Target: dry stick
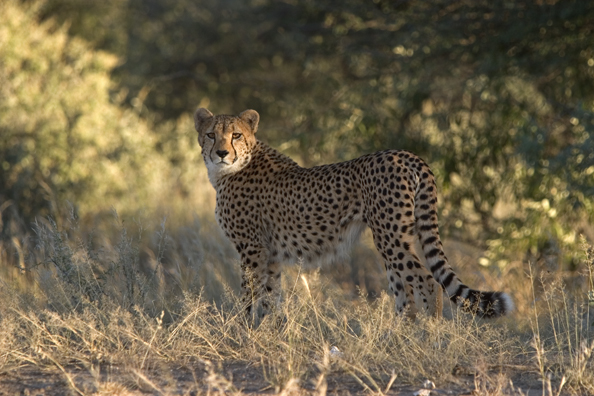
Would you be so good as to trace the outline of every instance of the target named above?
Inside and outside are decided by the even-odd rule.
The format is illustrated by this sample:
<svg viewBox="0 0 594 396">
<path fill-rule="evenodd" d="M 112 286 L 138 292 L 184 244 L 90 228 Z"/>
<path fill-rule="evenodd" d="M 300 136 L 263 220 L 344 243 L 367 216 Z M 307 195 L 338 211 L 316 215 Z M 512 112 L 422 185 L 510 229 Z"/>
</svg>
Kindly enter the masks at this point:
<svg viewBox="0 0 594 396">
<path fill-rule="evenodd" d="M 137 370 L 132 370 L 132 371 L 137 377 L 143 381 L 148 385 L 151 387 L 160 394 L 164 394 L 164 392 L 153 382 L 145 375 L 139 371 Z"/>
<path fill-rule="evenodd" d="M 141 364 L 140 369 L 143 369 L 144 364 L 147 357 L 150 349 L 152 348 L 152 344 L 158 332 L 161 328 L 162 320 L 164 316 L 164 311 L 162 311 L 160 318 L 157 319 L 158 323 L 158 325 L 150 341 L 147 346 L 147 349 L 144 356 Z"/>
<path fill-rule="evenodd" d="M 534 286 L 534 276 L 532 272 L 532 263 L 529 263 L 529 275 L 533 300 L 535 321 L 536 334 L 534 336 L 533 343 L 536 353 L 536 357 L 538 362 L 541 379 L 543 387 L 543 396 L 545 396 L 546 384 L 546 377 L 544 371 L 543 350 L 542 352 L 540 337 L 540 332 L 538 320 L 538 314 L 536 306 L 536 302 Z"/>
<path fill-rule="evenodd" d="M 70 385 L 79 395 L 84 396 L 83 392 L 77 388 L 74 382 L 71 377 L 60 363 L 58 362 L 52 357 L 48 354 L 44 353 L 45 357 L 46 357 L 54 363 L 63 373 L 68 381 Z"/>
<path fill-rule="evenodd" d="M 347 370 L 350 375 L 361 385 L 363 386 L 365 390 L 369 391 L 370 393 L 374 393 L 374 391 L 357 376 L 353 371 L 349 370 Z M 379 388 L 375 388 L 378 390 L 379 392 Z"/>
<path fill-rule="evenodd" d="M 186 323 L 195 316 L 202 312 L 201 306 L 190 313 L 179 323 L 178 323 L 170 334 L 167 340 L 167 344 L 171 343 L 172 339 L 176 337 L 177 333 L 181 331 Z M 200 295 L 199 298 L 201 297 Z"/>
<path fill-rule="evenodd" d="M 310 290 L 306 277 L 302 273 L 301 278 L 302 280 L 305 285 L 308 295 L 310 298 L 311 303 L 315 314 L 320 340 L 323 344 L 324 343 L 323 336 L 319 319 L 319 315 L 315 302 L 313 301 L 313 297 Z"/>
<path fill-rule="evenodd" d="M 393 370 L 392 375 L 385 389 L 384 394 L 387 394 L 397 377 L 397 375 Z"/>
<path fill-rule="evenodd" d="M 17 350 L 13 350 L 6 353 L 0 356 L 2 358 L 7 357 L 5 356 L 11 355 L 23 360 L 23 361 L 33 364 L 31 365 L 36 365 L 39 363 L 35 359 L 28 355 Z"/>
<path fill-rule="evenodd" d="M 344 360 L 342 362 L 346 372 L 352 376 L 359 384 L 363 386 L 365 390 L 369 391 L 370 393 L 382 395 L 384 394 L 379 386 L 368 371 L 361 367 L 361 368 L 356 367 L 355 365 Z M 360 377 L 354 372 L 359 371 L 371 384 L 375 389 L 375 391 L 368 386 Z M 396 378 L 394 373 L 389 383 L 390 388 L 393 382 Z"/>
</svg>

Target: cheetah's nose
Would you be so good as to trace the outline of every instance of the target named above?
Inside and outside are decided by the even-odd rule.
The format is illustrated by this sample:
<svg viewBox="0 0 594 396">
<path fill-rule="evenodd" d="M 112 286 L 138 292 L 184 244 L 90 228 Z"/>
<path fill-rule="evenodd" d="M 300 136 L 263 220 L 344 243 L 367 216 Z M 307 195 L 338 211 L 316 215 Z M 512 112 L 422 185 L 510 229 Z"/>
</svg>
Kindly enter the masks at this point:
<svg viewBox="0 0 594 396">
<path fill-rule="evenodd" d="M 217 149 L 216 154 L 222 159 L 228 155 L 230 153 L 226 150 L 218 150 Z"/>
</svg>

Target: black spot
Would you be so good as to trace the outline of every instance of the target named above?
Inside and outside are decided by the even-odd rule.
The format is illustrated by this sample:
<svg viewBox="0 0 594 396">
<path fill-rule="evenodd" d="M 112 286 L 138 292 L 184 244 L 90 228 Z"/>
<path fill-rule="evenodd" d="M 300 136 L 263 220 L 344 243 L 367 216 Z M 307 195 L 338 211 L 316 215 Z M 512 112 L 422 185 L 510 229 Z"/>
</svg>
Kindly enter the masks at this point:
<svg viewBox="0 0 594 396">
<path fill-rule="evenodd" d="M 430 268 L 432 273 L 434 273 L 442 268 L 446 263 L 446 261 L 444 260 L 440 260 Z"/>
<path fill-rule="evenodd" d="M 424 241 L 424 244 L 429 244 L 434 243 L 437 239 L 437 237 L 433 236 L 432 236 L 428 238 Z"/>
<path fill-rule="evenodd" d="M 438 228 L 437 224 L 433 224 L 431 225 L 424 225 L 419 228 L 422 231 L 428 231 L 433 229 L 437 229 Z"/>
<path fill-rule="evenodd" d="M 436 248 L 434 249 L 433 249 L 426 254 L 426 258 L 428 259 L 437 256 L 441 251 L 442 250 Z"/>
<path fill-rule="evenodd" d="M 455 276 L 456 275 L 452 272 L 450 272 L 450 274 L 443 280 L 442 285 L 443 287 L 447 289 L 449 287 Z"/>
<path fill-rule="evenodd" d="M 450 297 L 450 300 L 457 303 L 458 297 L 460 297 L 464 291 L 465 290 L 469 288 L 463 285 L 460 285 L 456 292 Z"/>
</svg>

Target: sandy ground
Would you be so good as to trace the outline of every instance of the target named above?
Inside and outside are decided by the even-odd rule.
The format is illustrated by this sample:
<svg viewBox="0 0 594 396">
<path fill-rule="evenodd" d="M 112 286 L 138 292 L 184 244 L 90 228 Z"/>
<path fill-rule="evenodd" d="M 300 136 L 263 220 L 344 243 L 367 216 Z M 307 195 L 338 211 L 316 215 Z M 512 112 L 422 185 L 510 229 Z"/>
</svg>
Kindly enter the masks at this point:
<svg viewBox="0 0 594 396">
<path fill-rule="evenodd" d="M 191 367 L 154 367 L 142 370 L 110 366 L 86 369 L 74 366 L 61 368 L 26 366 L 0 373 L 0 395 L 135 395 L 148 394 L 181 395 L 217 394 L 223 393 L 230 394 L 267 395 L 281 393 L 285 395 L 310 394 L 320 394 L 320 387 L 316 388 L 316 378 L 300 384 L 294 382 L 284 389 L 276 389 L 268 384 L 261 367 L 247 365 L 240 362 L 222 364 L 209 370 L 202 363 Z M 388 395 L 420 395 L 418 396 L 505 394 L 543 395 L 543 389 L 538 374 L 523 367 L 510 367 L 502 369 L 507 379 L 498 386 L 494 381 L 497 373 L 489 373 L 490 381 L 484 381 L 480 378 L 461 369 L 454 377 L 455 383 L 440 384 L 434 389 L 424 389 L 422 383 L 416 384 L 401 383 L 397 377 L 389 391 L 381 390 Z M 361 395 L 378 394 L 354 377 L 346 373 L 331 373 L 326 380 L 326 393 L 332 395 Z M 390 380 L 381 378 L 381 383 L 385 384 Z M 510 377 L 513 382 L 513 389 L 509 382 Z"/>
</svg>

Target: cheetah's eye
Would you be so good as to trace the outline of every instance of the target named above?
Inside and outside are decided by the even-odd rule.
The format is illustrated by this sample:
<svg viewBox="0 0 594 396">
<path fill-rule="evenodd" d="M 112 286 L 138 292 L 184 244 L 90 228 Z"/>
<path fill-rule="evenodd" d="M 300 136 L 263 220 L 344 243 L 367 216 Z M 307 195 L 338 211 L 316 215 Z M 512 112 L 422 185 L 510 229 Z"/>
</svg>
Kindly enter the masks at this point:
<svg viewBox="0 0 594 396">
<path fill-rule="evenodd" d="M 242 134 L 238 133 L 233 133 L 232 138 L 235 140 L 239 139 L 240 137 L 241 139 Z"/>
<path fill-rule="evenodd" d="M 213 139 L 215 138 L 215 134 L 213 133 L 207 133 L 206 135 L 209 139 Z"/>
</svg>

